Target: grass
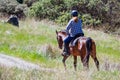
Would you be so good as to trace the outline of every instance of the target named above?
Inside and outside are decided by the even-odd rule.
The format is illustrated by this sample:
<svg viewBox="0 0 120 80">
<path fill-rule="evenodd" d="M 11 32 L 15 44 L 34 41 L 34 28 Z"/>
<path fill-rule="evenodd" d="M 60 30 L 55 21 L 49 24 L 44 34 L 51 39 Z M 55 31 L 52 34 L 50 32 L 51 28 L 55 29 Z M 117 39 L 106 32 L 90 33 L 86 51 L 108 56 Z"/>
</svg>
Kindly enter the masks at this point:
<svg viewBox="0 0 120 80">
<path fill-rule="evenodd" d="M 52 50 L 52 47 L 51 50 L 52 52 L 49 51 L 49 47 L 54 44 L 55 46 L 56 44 L 55 36 L 51 36 L 49 35 L 53 35 L 53 29 L 50 28 L 44 25 L 39 26 L 38 25 L 35 29 L 33 25 L 33 27 L 28 25 L 29 26 L 25 26 L 27 25 L 26 23 L 24 27 L 17 28 L 8 24 L 5 24 L 1 23 L 0 26 L 1 30 L 0 31 L 1 31 L 1 35 L 2 35 L 0 39 L 1 40 L 0 45 L 0 52 L 14 56 L 16 56 L 22 58 L 26 60 L 29 60 L 34 62 L 43 63 L 43 66 L 45 62 L 45 64 L 49 63 L 50 60 L 46 60 L 49 58 L 48 55 L 53 56 L 54 54 Z M 46 53 L 42 53 L 46 51 L 41 51 L 40 51 L 42 47 L 46 48 L 46 50 L 47 52 L 51 53 L 47 55 L 47 53 Z M 53 48 L 55 48 L 54 45 Z M 42 31 L 41 29 L 42 27 Z M 46 43 L 46 47 L 45 45 Z M 22 25 L 22 22 L 21 23 Z M 53 39 L 55 40 L 52 40 Z"/>
<path fill-rule="evenodd" d="M 120 59 L 119 55 L 120 57 L 120 38 L 116 37 L 115 36 L 115 35 L 106 34 L 102 32 L 98 31 L 85 31 L 86 33 L 86 35 L 90 36 L 95 40 L 97 48 L 97 52 L 98 54 L 102 54 L 107 55 L 114 58 L 115 59 L 119 60 Z"/>
<path fill-rule="evenodd" d="M 54 69 L 58 69 L 59 70 L 55 73 L 56 72 L 38 71 L 35 70 L 31 71 L 25 71 L 14 68 L 0 67 L 0 78 L 6 80 L 49 80 L 97 80 L 119 80 L 120 76 L 119 77 L 120 73 L 119 71 L 120 69 L 120 62 L 119 64 L 120 56 L 120 38 L 119 38 L 114 35 L 104 33 L 100 31 L 90 30 L 88 30 L 84 29 L 85 35 L 92 37 L 95 40 L 97 48 L 97 56 L 100 62 L 100 71 L 96 71 L 96 68 L 92 59 L 90 57 L 90 70 L 88 71 L 84 70 L 81 63 L 80 58 L 78 58 L 78 62 L 77 67 L 78 71 L 76 72 L 74 72 L 73 65 L 73 58 L 71 57 L 70 56 L 66 62 L 68 70 L 65 72 L 64 73 L 64 68 L 61 60 L 62 60 L 61 54 L 60 56 L 61 51 L 58 47 L 56 39 L 56 35 L 55 30 L 63 29 L 65 27 L 60 27 L 52 22 L 46 20 L 40 21 L 36 21 L 33 19 L 27 19 L 29 20 L 21 21 L 20 24 L 20 28 L 15 27 L 8 24 L 2 23 L 0 23 L 0 53 L 4 53 L 5 54 L 10 55 L 21 58 L 28 61 L 39 64 L 40 66 Z M 5 73 L 8 72 L 9 74 Z"/>
<path fill-rule="evenodd" d="M 12 68 L 0 67 L 0 76 L 2 80 L 119 80 L 120 76 L 120 74 L 119 76 L 120 72 L 114 71 L 113 72 L 109 71 L 102 71 L 96 72 L 92 70 L 88 71 L 77 71 L 77 72 L 69 70 L 70 71 L 63 72 L 65 71 L 59 71 L 58 69 L 58 72 L 50 72 L 46 71 L 32 70 L 28 71 L 20 70 L 16 68 Z"/>
</svg>

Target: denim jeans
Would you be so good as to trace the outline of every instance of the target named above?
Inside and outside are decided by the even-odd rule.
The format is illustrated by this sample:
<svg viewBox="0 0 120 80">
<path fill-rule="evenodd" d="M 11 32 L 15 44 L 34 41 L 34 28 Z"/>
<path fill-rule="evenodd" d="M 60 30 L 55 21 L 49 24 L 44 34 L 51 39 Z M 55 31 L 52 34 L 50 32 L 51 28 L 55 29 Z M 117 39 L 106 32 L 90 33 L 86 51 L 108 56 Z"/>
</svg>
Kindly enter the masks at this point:
<svg viewBox="0 0 120 80">
<path fill-rule="evenodd" d="M 68 36 L 64 41 L 64 48 L 63 52 L 66 52 L 66 55 L 69 55 L 70 54 L 69 49 L 69 44 L 73 39 L 75 37 L 72 37 Z"/>
<path fill-rule="evenodd" d="M 71 41 L 71 39 L 72 41 L 74 37 L 72 37 L 68 36 L 64 41 L 65 46 L 66 45 L 70 45 L 69 44 Z"/>
</svg>

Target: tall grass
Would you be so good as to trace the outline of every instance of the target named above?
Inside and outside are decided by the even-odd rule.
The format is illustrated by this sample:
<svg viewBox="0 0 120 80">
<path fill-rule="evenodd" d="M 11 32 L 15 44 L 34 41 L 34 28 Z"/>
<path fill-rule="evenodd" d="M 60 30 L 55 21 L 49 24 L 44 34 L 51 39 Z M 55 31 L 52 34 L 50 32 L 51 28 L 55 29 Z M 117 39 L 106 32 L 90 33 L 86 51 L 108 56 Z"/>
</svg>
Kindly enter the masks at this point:
<svg viewBox="0 0 120 80">
<path fill-rule="evenodd" d="M 87 36 L 88 36 L 92 37 L 95 41 L 97 46 L 97 51 L 98 55 L 101 54 L 103 54 L 118 60 L 120 59 L 120 38 L 114 35 L 110 34 L 106 34 L 100 31 L 92 31 L 94 30 L 90 31 L 92 30 L 89 30 L 85 31 Z"/>
<path fill-rule="evenodd" d="M 58 70 L 54 72 L 55 71 L 49 71 L 33 70 L 28 71 L 22 70 L 20 70 L 16 68 L 12 68 L 0 67 L 0 79 L 3 80 L 119 80 L 120 76 L 120 74 L 119 76 L 120 72 L 116 71 L 100 71 L 98 72 L 94 71 L 93 67 L 90 71 L 82 71 L 84 70 L 78 71 L 71 71 L 73 70 L 65 71 L 60 71 Z"/>
<path fill-rule="evenodd" d="M 11 55 L 12 55 L 23 58 L 27 60 L 29 60 L 35 62 L 42 63 L 44 64 L 42 65 L 47 64 L 47 60 L 49 64 L 49 62 L 48 58 L 55 58 L 57 54 L 58 55 L 59 55 L 58 53 L 59 51 L 56 46 L 58 45 L 56 45 L 55 32 L 55 28 L 53 24 L 53 27 L 51 23 L 50 28 L 48 25 L 44 25 L 43 22 L 37 22 L 33 20 L 29 21 L 29 20 L 24 21 L 26 22 L 21 22 L 21 24 L 20 28 L 15 27 L 8 24 L 6 24 L 0 23 L 0 29 L 1 27 L 0 33 L 1 31 L 0 42 L 1 40 L 0 45 L 0 52 L 5 53 Z"/>
<path fill-rule="evenodd" d="M 83 69 L 82 64 L 80 60 L 80 58 L 78 58 L 78 62 L 77 67 L 78 71 L 74 72 L 73 65 L 73 58 L 71 57 L 70 56 L 66 62 L 67 66 L 67 71 L 64 72 L 64 68 L 61 59 L 62 61 L 62 56 L 60 55 L 61 51 L 58 47 L 56 39 L 56 35 L 55 30 L 58 29 L 62 29 L 65 27 L 60 27 L 52 22 L 46 20 L 40 21 L 36 21 L 33 19 L 27 19 L 29 20 L 21 21 L 20 23 L 20 27 L 18 28 L 8 24 L 0 23 L 0 53 L 2 53 L 18 57 L 23 59 L 29 61 L 36 63 L 44 67 L 55 69 L 56 69 L 56 72 L 52 71 L 53 72 L 45 71 L 38 71 L 34 70 L 30 71 L 25 71 L 14 68 L 10 69 L 12 68 L 1 67 L 0 70 L 0 78 L 3 80 L 50 80 L 109 80 L 119 80 L 120 76 L 120 62 L 119 64 L 120 56 L 120 38 L 117 37 L 113 35 L 106 34 L 100 31 L 88 30 L 84 29 L 85 35 L 88 36 L 92 37 L 95 40 L 97 48 L 97 56 L 100 62 L 100 71 L 97 71 L 97 70 L 94 63 L 92 59 L 90 57 L 90 70 L 87 71 Z M 8 73 L 8 74 L 6 73 L 7 71 Z"/>
</svg>

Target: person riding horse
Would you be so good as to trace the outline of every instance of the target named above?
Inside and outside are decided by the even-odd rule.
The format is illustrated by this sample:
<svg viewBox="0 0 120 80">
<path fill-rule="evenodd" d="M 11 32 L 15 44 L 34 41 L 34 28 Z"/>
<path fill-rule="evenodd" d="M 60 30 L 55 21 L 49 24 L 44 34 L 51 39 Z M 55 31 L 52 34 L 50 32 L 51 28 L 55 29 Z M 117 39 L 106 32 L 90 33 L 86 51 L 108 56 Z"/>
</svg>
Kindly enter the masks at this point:
<svg viewBox="0 0 120 80">
<path fill-rule="evenodd" d="M 64 41 L 64 49 L 62 55 L 65 56 L 69 56 L 70 55 L 70 51 L 69 53 L 70 50 L 69 47 L 69 43 L 73 40 L 77 38 L 77 37 L 84 36 L 84 34 L 82 28 L 82 20 L 78 18 L 78 11 L 76 10 L 72 10 L 72 13 L 71 11 L 72 18 L 68 23 L 65 30 L 66 30 L 66 31 L 68 35 L 66 39 Z"/>
<path fill-rule="evenodd" d="M 84 33 L 82 29 L 82 23 L 81 19 L 78 18 L 78 11 L 76 10 L 74 10 L 71 12 L 72 18 L 69 22 L 66 27 L 66 30 L 57 31 L 56 29 L 56 36 L 57 34 L 56 38 L 58 43 L 59 48 L 62 49 L 63 47 L 64 44 L 64 47 L 62 55 L 63 57 L 62 61 L 64 65 L 65 71 L 66 69 L 66 64 L 65 62 L 69 56 L 70 55 L 72 55 L 74 59 L 73 64 L 74 64 L 74 68 L 76 71 L 77 63 L 77 56 L 80 56 L 81 60 L 81 63 L 82 61 L 84 67 L 88 69 L 89 67 L 89 57 L 91 56 L 94 61 L 98 71 L 99 69 L 99 62 L 96 55 L 96 45 L 94 40 L 90 37 L 86 37 L 85 38 Z M 72 47 L 71 45 L 69 46 L 70 43 L 72 43 Z"/>
</svg>

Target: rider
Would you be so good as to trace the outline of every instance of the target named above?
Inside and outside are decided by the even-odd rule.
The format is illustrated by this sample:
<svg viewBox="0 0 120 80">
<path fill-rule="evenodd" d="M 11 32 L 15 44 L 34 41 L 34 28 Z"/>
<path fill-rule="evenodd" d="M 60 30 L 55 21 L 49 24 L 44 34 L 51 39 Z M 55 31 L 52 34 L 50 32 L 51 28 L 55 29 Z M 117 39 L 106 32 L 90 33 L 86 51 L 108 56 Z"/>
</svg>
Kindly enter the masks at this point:
<svg viewBox="0 0 120 80">
<path fill-rule="evenodd" d="M 72 18 L 69 22 L 66 27 L 66 31 L 68 34 L 67 38 L 65 38 L 64 43 L 64 49 L 62 55 L 67 56 L 71 55 L 70 54 L 70 52 L 68 51 L 70 51 L 69 47 L 69 43 L 76 38 L 81 36 L 85 36 L 84 35 L 82 28 L 82 23 L 81 19 L 78 18 L 78 11 L 76 10 L 72 10 L 71 14 L 72 16 Z"/>
</svg>

